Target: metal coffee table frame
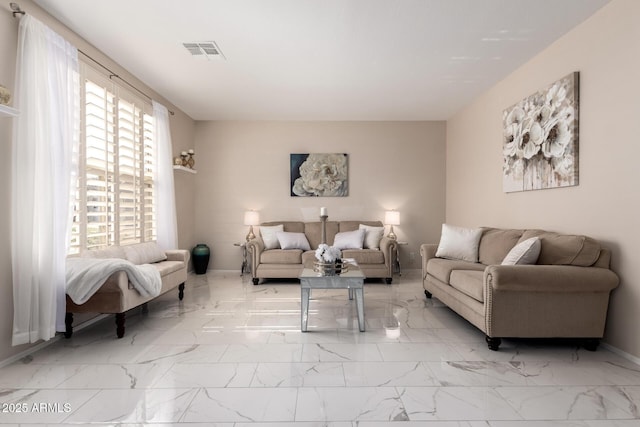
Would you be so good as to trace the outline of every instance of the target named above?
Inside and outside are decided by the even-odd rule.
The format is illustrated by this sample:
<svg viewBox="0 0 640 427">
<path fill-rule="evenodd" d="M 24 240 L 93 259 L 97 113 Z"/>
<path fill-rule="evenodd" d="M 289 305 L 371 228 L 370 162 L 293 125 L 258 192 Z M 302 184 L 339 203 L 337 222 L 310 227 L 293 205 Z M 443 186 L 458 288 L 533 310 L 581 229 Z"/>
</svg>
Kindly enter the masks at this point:
<svg viewBox="0 0 640 427">
<path fill-rule="evenodd" d="M 310 268 L 304 268 L 300 276 L 301 292 L 301 332 L 307 332 L 308 315 L 309 307 L 309 299 L 312 289 L 348 289 L 349 299 L 353 300 L 355 292 L 356 305 L 359 329 L 361 332 L 365 332 L 363 286 L 365 277 L 361 270 L 354 266 L 348 272 L 337 275 L 330 275 L 324 276 Z"/>
</svg>

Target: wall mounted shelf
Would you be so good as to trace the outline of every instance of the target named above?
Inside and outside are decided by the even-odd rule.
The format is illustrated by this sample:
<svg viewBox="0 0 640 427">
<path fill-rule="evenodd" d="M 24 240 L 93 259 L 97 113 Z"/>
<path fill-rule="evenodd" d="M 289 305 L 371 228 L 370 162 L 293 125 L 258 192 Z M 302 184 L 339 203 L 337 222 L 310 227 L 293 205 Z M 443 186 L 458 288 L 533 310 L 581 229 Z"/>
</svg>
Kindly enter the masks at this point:
<svg viewBox="0 0 640 427">
<path fill-rule="evenodd" d="M 174 165 L 173 167 L 175 171 L 176 170 L 182 171 L 194 174 L 198 173 L 197 172 L 197 171 L 193 169 L 187 167 Z"/>
<path fill-rule="evenodd" d="M 19 114 L 19 110 L 16 109 L 8 106 L 0 104 L 0 116 L 13 117 L 17 117 Z"/>
</svg>

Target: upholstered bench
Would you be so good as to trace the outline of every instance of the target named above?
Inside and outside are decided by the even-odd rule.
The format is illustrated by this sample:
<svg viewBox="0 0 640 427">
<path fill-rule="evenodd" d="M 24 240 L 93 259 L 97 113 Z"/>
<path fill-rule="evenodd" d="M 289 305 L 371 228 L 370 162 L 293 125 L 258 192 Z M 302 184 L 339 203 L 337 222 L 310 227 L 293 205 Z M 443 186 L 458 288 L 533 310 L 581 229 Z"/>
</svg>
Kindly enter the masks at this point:
<svg viewBox="0 0 640 427">
<path fill-rule="evenodd" d="M 66 330 L 65 335 L 68 339 L 72 334 L 73 313 L 106 313 L 115 314 L 117 338 L 124 337 L 125 327 L 125 312 L 146 303 L 156 297 L 178 287 L 178 298 L 182 301 L 184 293 L 184 287 L 187 277 L 190 254 L 188 250 L 174 250 L 162 251 L 155 242 L 150 242 L 124 246 L 113 246 L 106 249 L 87 251 L 81 255 L 81 257 L 105 259 L 127 260 L 136 265 L 149 264 L 156 268 L 160 274 L 161 286 L 158 296 L 144 296 L 132 285 L 127 274 L 123 271 L 114 272 L 88 300 L 81 304 L 76 304 L 68 294 L 66 298 Z"/>
</svg>

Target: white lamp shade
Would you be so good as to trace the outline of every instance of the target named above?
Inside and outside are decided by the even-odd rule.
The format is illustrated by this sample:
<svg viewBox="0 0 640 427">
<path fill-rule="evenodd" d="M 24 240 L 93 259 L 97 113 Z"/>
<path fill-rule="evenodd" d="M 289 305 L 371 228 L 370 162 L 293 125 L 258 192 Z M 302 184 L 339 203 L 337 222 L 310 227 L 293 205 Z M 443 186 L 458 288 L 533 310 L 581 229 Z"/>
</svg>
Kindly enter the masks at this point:
<svg viewBox="0 0 640 427">
<path fill-rule="evenodd" d="M 386 211 L 385 213 L 384 224 L 389 225 L 400 225 L 400 213 L 397 211 Z"/>
<path fill-rule="evenodd" d="M 244 225 L 251 225 L 251 226 L 255 225 L 259 225 L 259 212 L 255 211 L 246 211 L 244 215 Z"/>
</svg>

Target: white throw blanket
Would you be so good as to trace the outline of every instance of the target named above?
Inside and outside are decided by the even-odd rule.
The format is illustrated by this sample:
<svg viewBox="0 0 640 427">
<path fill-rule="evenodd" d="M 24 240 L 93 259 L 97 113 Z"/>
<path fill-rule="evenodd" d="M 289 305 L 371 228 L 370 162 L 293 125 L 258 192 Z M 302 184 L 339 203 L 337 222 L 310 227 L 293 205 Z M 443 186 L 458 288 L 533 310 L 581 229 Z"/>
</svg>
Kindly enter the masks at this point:
<svg viewBox="0 0 640 427">
<path fill-rule="evenodd" d="M 66 263 L 66 292 L 75 304 L 83 304 L 102 286 L 109 276 L 118 271 L 124 271 L 136 290 L 144 297 L 153 297 L 159 295 L 162 285 L 160 274 L 156 267 L 150 264 L 135 265 L 127 260 L 115 258 L 104 259 L 94 258 L 67 258 Z"/>
</svg>

